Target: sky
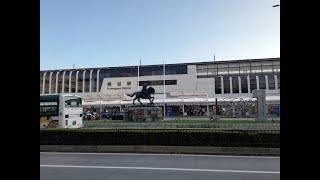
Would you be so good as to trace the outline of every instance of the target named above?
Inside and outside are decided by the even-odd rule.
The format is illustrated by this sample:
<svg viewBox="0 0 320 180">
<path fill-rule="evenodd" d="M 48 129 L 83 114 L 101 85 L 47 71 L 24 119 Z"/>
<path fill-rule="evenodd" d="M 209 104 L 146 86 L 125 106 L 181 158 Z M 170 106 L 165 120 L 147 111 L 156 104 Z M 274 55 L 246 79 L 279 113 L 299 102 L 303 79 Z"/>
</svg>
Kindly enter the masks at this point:
<svg viewBox="0 0 320 180">
<path fill-rule="evenodd" d="M 40 70 L 46 70 L 128 66 L 138 65 L 140 60 L 142 65 L 160 64 L 164 63 L 169 64 L 193 62 L 214 61 L 230 60 L 280 57 L 280 7 L 271 7 L 276 4 L 280 4 L 280 0 L 40 0 Z"/>
</svg>

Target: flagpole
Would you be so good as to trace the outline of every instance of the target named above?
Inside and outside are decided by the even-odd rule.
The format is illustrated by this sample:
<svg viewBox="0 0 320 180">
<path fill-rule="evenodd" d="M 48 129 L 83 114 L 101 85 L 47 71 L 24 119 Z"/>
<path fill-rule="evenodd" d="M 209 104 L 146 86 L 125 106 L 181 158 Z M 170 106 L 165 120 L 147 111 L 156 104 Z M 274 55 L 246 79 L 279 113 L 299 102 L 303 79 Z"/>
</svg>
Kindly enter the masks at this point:
<svg viewBox="0 0 320 180">
<path fill-rule="evenodd" d="M 165 97 L 166 99 L 165 94 L 165 61 L 163 61 L 163 88 L 164 86 L 163 91 L 163 104 L 164 102 L 163 108 L 164 106 L 163 111 L 163 117 L 165 117 L 166 110 L 164 109 L 166 108 L 165 105 Z"/>
<path fill-rule="evenodd" d="M 141 65 L 141 58 L 140 60 L 140 64 L 138 66 L 138 76 L 137 87 L 137 91 L 139 91 L 139 69 Z"/>
</svg>

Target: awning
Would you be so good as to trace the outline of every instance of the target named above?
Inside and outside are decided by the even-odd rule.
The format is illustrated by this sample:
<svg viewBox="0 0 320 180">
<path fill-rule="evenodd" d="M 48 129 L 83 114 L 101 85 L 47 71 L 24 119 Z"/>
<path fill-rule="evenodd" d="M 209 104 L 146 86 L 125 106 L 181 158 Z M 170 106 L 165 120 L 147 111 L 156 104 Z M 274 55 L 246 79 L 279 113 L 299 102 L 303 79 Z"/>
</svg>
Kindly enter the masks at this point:
<svg viewBox="0 0 320 180">
<path fill-rule="evenodd" d="M 216 98 L 169 98 L 167 99 L 156 99 L 153 101 L 155 105 L 162 106 L 164 103 L 169 106 L 176 105 L 214 105 L 216 100 Z M 133 104 L 131 99 L 117 100 L 87 100 L 83 99 L 83 105 L 86 106 L 93 106 L 97 105 L 102 106 L 115 106 L 125 105 L 129 105 Z M 242 101 L 247 101 L 251 100 L 252 101 L 256 101 L 256 98 L 238 97 L 240 98 L 229 98 L 231 99 L 225 98 L 217 98 L 218 103 L 219 102 L 224 102 L 235 101 L 233 102 Z M 266 97 L 267 104 L 269 102 L 280 102 L 280 96 L 269 96 L 271 97 Z M 140 99 L 140 101 L 144 104 L 150 103 L 149 102 L 149 100 L 145 99 Z M 139 101 L 135 101 L 136 104 L 139 104 Z"/>
</svg>

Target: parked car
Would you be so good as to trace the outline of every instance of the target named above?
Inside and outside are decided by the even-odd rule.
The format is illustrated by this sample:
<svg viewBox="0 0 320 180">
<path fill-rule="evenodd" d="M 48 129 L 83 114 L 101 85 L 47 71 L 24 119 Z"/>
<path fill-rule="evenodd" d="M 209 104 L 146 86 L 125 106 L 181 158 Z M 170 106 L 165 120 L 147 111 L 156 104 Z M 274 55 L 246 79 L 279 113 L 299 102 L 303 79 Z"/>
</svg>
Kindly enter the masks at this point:
<svg viewBox="0 0 320 180">
<path fill-rule="evenodd" d="M 83 120 L 97 120 L 97 116 L 95 112 L 91 112 L 87 111 L 89 112 L 84 112 L 83 115 Z"/>
<path fill-rule="evenodd" d="M 111 115 L 111 119 L 114 120 L 123 120 L 124 112 L 122 111 L 119 111 L 115 112 L 115 113 Z"/>
<path fill-rule="evenodd" d="M 89 112 L 83 112 L 83 116 L 82 114 L 83 120 L 91 120 L 92 118 L 92 114 Z"/>
<path fill-rule="evenodd" d="M 100 119 L 100 115 L 99 115 L 95 112 L 91 112 L 95 120 L 99 120 Z"/>
<path fill-rule="evenodd" d="M 107 112 L 102 112 L 100 113 L 100 117 L 103 119 L 110 119 L 112 114 L 111 112 L 105 111 Z"/>
</svg>

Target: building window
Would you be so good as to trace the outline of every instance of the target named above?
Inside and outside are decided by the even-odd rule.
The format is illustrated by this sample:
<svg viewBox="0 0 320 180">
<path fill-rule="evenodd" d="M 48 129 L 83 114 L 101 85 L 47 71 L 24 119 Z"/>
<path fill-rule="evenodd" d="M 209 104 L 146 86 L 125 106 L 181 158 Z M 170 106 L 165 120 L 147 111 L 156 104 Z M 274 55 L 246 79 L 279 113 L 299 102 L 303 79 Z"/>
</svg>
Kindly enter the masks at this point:
<svg viewBox="0 0 320 180">
<path fill-rule="evenodd" d="M 86 73 L 84 77 L 84 85 L 85 89 L 84 87 L 84 93 L 87 92 L 89 92 L 89 89 L 90 85 L 89 87 L 90 83 L 90 71 L 86 71 Z"/>
<path fill-rule="evenodd" d="M 217 94 L 221 94 L 222 93 L 221 90 L 221 79 L 222 78 L 218 77 L 216 78 L 215 79 L 215 93 Z"/>
<path fill-rule="evenodd" d="M 82 93 L 83 87 L 83 71 L 79 71 L 78 76 L 78 90 L 77 88 L 78 92 L 78 93 Z"/>
<path fill-rule="evenodd" d="M 119 82 L 118 81 L 117 86 L 121 86 L 121 82 Z"/>
<path fill-rule="evenodd" d="M 239 93 L 239 84 L 238 77 L 232 77 L 232 89 L 233 93 Z"/>
<path fill-rule="evenodd" d="M 163 85 L 163 80 L 157 80 L 153 81 L 139 81 L 139 86 L 143 86 L 145 84 L 149 85 L 147 86 L 152 86 Z M 177 85 L 177 80 L 165 80 L 165 85 Z"/>
<path fill-rule="evenodd" d="M 241 92 L 244 93 L 248 93 L 248 89 L 247 76 L 241 76 Z"/>
<path fill-rule="evenodd" d="M 225 76 L 223 79 L 224 88 L 224 92 L 225 94 L 229 94 L 230 92 L 230 81 L 229 77 Z"/>
<path fill-rule="evenodd" d="M 256 76 L 250 76 L 250 86 L 251 94 L 253 90 L 257 89 L 257 87 Z"/>
<path fill-rule="evenodd" d="M 280 89 L 280 74 L 278 74 L 277 77 L 278 85 L 278 89 Z"/>
<path fill-rule="evenodd" d="M 127 84 L 127 86 L 131 86 L 131 81 L 128 81 Z"/>
<path fill-rule="evenodd" d="M 109 82 L 108 81 L 107 86 L 111 86 L 111 82 Z"/>
<path fill-rule="evenodd" d="M 274 75 L 268 75 L 268 80 L 269 90 L 274 90 L 275 88 L 275 79 Z"/>
<path fill-rule="evenodd" d="M 259 76 L 259 89 L 266 89 L 266 83 L 265 76 Z"/>
</svg>

